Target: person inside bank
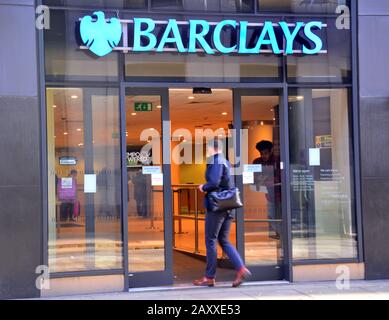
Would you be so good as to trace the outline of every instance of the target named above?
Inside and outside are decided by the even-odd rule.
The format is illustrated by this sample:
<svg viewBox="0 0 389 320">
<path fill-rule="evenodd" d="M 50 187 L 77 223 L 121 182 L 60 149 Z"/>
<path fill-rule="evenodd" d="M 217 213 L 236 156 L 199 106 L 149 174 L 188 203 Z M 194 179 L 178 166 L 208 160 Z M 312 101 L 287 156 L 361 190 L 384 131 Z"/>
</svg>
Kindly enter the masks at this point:
<svg viewBox="0 0 389 320">
<path fill-rule="evenodd" d="M 206 286 L 211 287 L 215 285 L 215 281 L 217 264 L 217 244 L 218 242 L 229 258 L 237 272 L 235 280 L 233 282 L 233 287 L 237 287 L 252 275 L 246 267 L 236 248 L 230 243 L 230 231 L 232 222 L 234 218 L 233 210 L 229 210 L 224 212 L 212 212 L 210 206 L 210 202 L 207 196 L 209 192 L 216 191 L 231 190 L 233 187 L 233 182 L 230 173 L 231 166 L 229 162 L 225 157 L 223 153 L 223 145 L 221 141 L 217 139 L 208 143 L 207 148 L 208 155 L 206 173 L 205 172 L 206 183 L 199 186 L 199 191 L 206 194 L 204 203 L 206 211 L 205 222 L 206 263 L 205 275 L 201 278 L 192 282 L 196 286 Z"/>
<path fill-rule="evenodd" d="M 266 194 L 268 217 L 270 221 L 269 230 L 269 236 L 273 238 L 280 239 L 280 224 L 276 220 L 281 219 L 281 179 L 280 158 L 274 154 L 274 146 L 271 141 L 263 140 L 256 144 L 256 148 L 260 155 L 260 156 L 253 161 L 253 164 L 257 164 L 262 166 L 261 172 L 254 172 L 254 184 L 257 192 L 263 192 Z"/>
<path fill-rule="evenodd" d="M 80 208 L 80 204 L 77 198 L 77 170 L 72 169 L 67 177 L 57 179 L 57 192 L 58 200 L 61 202 L 60 207 L 60 221 L 76 221 L 79 214 Z"/>
</svg>

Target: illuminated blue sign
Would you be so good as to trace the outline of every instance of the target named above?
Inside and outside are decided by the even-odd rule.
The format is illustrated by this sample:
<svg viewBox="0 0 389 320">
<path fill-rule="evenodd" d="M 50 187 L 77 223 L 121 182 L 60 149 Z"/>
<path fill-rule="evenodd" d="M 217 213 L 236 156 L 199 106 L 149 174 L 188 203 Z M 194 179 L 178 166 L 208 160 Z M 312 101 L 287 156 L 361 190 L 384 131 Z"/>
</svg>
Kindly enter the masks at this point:
<svg viewBox="0 0 389 320">
<path fill-rule="evenodd" d="M 135 18 L 131 20 L 119 20 L 115 17 L 105 21 L 104 12 L 95 12 L 95 20 L 89 15 L 81 19 L 80 33 L 83 44 L 82 48 L 90 50 L 99 56 L 103 56 L 114 50 L 125 52 L 161 52 L 173 51 L 181 53 L 196 53 L 201 52 L 208 55 L 223 54 L 258 54 L 267 53 L 291 55 L 297 53 L 312 55 L 325 52 L 320 32 L 326 25 L 319 21 L 288 23 L 284 21 L 276 22 L 268 21 L 257 23 L 245 21 L 227 20 L 212 22 L 197 19 L 185 21 L 179 21 L 173 18 L 166 21 L 156 21 L 150 18 Z M 118 46 L 123 33 L 122 46 Z"/>
</svg>

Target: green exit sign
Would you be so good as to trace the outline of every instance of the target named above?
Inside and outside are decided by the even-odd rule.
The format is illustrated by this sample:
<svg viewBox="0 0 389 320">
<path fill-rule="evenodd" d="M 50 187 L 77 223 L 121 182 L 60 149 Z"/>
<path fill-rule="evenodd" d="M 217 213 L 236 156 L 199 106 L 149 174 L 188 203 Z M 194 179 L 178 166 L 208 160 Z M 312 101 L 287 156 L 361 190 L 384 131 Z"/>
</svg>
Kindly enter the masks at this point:
<svg viewBox="0 0 389 320">
<path fill-rule="evenodd" d="M 152 111 L 153 107 L 153 104 L 150 102 L 135 102 L 134 106 L 134 110 L 138 112 L 148 112 Z"/>
</svg>

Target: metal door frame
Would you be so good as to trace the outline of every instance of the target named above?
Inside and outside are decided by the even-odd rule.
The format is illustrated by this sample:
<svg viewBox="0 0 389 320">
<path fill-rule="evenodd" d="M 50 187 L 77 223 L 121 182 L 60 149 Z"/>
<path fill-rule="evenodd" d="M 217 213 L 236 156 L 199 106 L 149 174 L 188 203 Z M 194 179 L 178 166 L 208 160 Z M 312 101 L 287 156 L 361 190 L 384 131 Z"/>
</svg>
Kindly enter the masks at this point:
<svg viewBox="0 0 389 320">
<path fill-rule="evenodd" d="M 174 281 L 173 276 L 173 229 L 171 178 L 170 155 L 171 152 L 170 135 L 169 88 L 193 88 L 198 83 L 164 83 L 157 86 L 148 86 L 144 83 L 134 83 L 122 82 L 120 88 L 121 136 L 122 162 L 122 189 L 124 272 L 125 290 L 135 287 L 141 287 L 165 285 L 172 285 Z M 127 177 L 125 156 L 126 146 L 126 107 L 125 103 L 126 91 L 134 95 L 157 95 L 161 96 L 162 113 L 163 168 L 164 176 L 164 221 L 165 251 L 165 270 L 156 272 L 140 272 L 131 277 L 128 271 L 128 218 L 127 212 L 128 208 L 127 201 Z M 213 83 L 203 83 L 203 86 L 231 89 L 233 96 L 233 121 L 234 127 L 239 133 L 242 126 L 241 119 L 241 96 L 257 96 L 273 94 L 277 91 L 280 98 L 280 136 L 281 160 L 283 164 L 283 169 L 281 174 L 282 190 L 282 203 L 283 231 L 282 238 L 284 263 L 279 269 L 275 270 L 274 266 L 268 267 L 250 267 L 257 276 L 255 280 L 259 281 L 274 280 L 283 280 L 293 281 L 290 201 L 289 152 L 288 89 L 287 84 L 261 83 L 253 85 L 237 85 Z M 237 243 L 238 250 L 244 258 L 244 226 L 243 215 L 240 209 L 237 213 L 236 225 Z M 243 186 L 242 176 L 237 175 L 236 185 L 242 190 Z M 240 134 L 237 134 L 235 150 L 240 150 Z"/>
<path fill-rule="evenodd" d="M 173 252 L 172 239 L 172 216 L 168 213 L 172 212 L 171 193 L 170 144 L 169 106 L 169 88 L 141 88 L 122 83 L 120 89 L 121 136 L 122 181 L 123 238 L 124 274 L 124 285 L 126 292 L 130 288 L 167 285 L 173 284 L 173 267 L 172 256 Z M 160 96 L 162 109 L 161 108 L 162 148 L 163 185 L 164 215 L 164 243 L 165 265 L 165 270 L 161 271 L 140 272 L 132 273 L 129 272 L 129 261 L 131 258 L 128 251 L 128 205 L 127 200 L 128 190 L 127 177 L 126 154 L 127 147 L 126 140 L 126 121 L 127 117 L 126 110 L 126 95 L 151 95 Z"/>
<path fill-rule="evenodd" d="M 288 95 L 288 90 L 287 85 L 280 85 L 271 87 L 264 85 L 254 89 L 234 89 L 233 93 L 234 113 L 234 127 L 238 133 L 242 128 L 241 98 L 245 96 L 256 96 L 273 95 L 277 94 L 280 98 L 279 124 L 280 128 L 279 137 L 280 135 L 281 167 L 281 186 L 282 197 L 281 201 L 282 207 L 282 219 L 283 219 L 281 240 L 283 253 L 283 265 L 279 266 L 249 266 L 250 270 L 253 272 L 254 280 L 258 281 L 271 280 L 284 280 L 293 281 L 292 266 L 291 260 L 292 256 L 291 225 L 289 183 L 289 148 Z M 237 210 L 236 218 L 237 228 L 237 248 L 243 258 L 245 257 L 244 222 L 243 208 Z M 243 199 L 244 197 L 242 175 L 236 175 L 236 185 L 242 192 Z M 241 154 L 241 134 L 237 134 L 236 143 L 236 148 L 239 158 Z"/>
</svg>

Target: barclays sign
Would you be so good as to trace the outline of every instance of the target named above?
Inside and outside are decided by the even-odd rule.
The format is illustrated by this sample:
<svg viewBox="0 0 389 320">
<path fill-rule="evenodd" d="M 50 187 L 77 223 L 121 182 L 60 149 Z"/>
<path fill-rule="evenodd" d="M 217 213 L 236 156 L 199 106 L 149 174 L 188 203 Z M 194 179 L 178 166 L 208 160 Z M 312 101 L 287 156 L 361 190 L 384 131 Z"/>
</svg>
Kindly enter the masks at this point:
<svg viewBox="0 0 389 320">
<path fill-rule="evenodd" d="M 150 18 L 136 18 L 129 20 L 120 20 L 116 18 L 106 19 L 105 14 L 99 11 L 90 16 L 86 16 L 80 19 L 79 31 L 82 42 L 79 48 L 91 50 L 96 56 L 104 56 L 113 51 L 130 52 L 176 52 L 184 54 L 201 53 L 208 55 L 223 54 L 278 54 L 291 55 L 296 54 L 313 55 L 327 52 L 323 47 L 322 30 L 327 26 L 320 21 L 299 22 L 291 23 L 283 21 L 274 22 L 270 21 L 255 23 L 246 21 L 228 20 L 213 22 L 197 19 L 185 21 L 179 21 L 175 19 L 170 19 L 166 21 L 157 21 Z"/>
</svg>

